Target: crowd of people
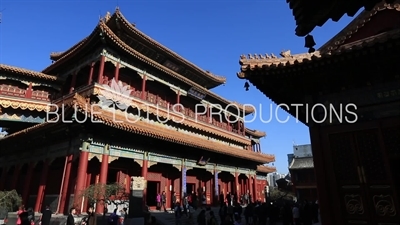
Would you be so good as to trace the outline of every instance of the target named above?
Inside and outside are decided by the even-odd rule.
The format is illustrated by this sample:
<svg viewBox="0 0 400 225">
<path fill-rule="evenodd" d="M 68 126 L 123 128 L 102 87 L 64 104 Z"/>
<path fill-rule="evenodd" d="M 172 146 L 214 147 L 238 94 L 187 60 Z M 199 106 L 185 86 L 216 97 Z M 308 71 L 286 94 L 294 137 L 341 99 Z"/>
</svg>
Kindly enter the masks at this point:
<svg viewBox="0 0 400 225">
<path fill-rule="evenodd" d="M 218 212 L 221 223 L 218 223 L 216 217 L 210 207 L 205 207 L 200 203 L 201 210 L 196 219 L 198 225 L 273 225 L 277 224 L 290 225 L 311 225 L 318 222 L 319 212 L 318 202 L 310 202 L 306 201 L 298 202 L 286 201 L 268 202 L 268 203 L 259 201 L 251 202 L 251 197 L 249 194 L 240 196 L 239 201 L 236 194 L 227 193 L 226 195 L 220 194 L 220 207 Z M 174 209 L 176 225 L 181 225 L 183 216 L 189 218 L 192 216 L 191 209 L 195 210 L 199 207 L 193 199 L 194 196 L 184 196 L 182 207 L 179 202 L 175 202 L 175 207 Z"/>
</svg>

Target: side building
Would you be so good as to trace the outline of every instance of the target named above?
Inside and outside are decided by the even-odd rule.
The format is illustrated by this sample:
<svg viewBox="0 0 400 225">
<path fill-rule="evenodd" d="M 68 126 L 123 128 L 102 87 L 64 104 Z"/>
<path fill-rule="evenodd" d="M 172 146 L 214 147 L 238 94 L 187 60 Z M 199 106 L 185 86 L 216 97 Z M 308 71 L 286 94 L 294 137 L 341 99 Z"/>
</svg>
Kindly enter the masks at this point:
<svg viewBox="0 0 400 225">
<path fill-rule="evenodd" d="M 297 145 L 293 146 L 293 155 L 294 157 L 291 162 L 289 166 L 289 171 L 291 175 L 291 179 L 293 186 L 293 190 L 296 195 L 297 199 L 300 201 L 304 200 L 309 201 L 316 201 L 318 198 L 317 191 L 317 187 L 314 168 L 314 163 L 312 155 L 312 148 L 310 143 L 306 145 Z"/>
<path fill-rule="evenodd" d="M 167 195 L 167 207 L 171 207 L 173 193 L 177 194 L 178 200 L 183 194 L 194 192 L 201 196 L 205 193 L 208 204 L 216 204 L 218 194 L 230 192 L 241 194 L 249 192 L 254 200 L 262 197 L 266 184 L 266 175 L 276 169 L 266 164 L 275 161 L 275 156 L 261 153 L 260 138 L 266 136 L 264 132 L 248 129 L 244 123 L 244 116 L 253 111 L 236 102 L 229 101 L 213 93 L 210 89 L 224 83 L 226 79 L 201 69 L 146 35 L 125 19 L 118 8 L 113 15 L 109 14 L 101 19 L 91 34 L 65 52 L 51 54 L 52 64 L 41 72 L 37 72 L 0 64 L 0 126 L 8 132 L 0 141 L 0 189 L 5 190 L 15 189 L 22 194 L 24 205 L 33 207 L 37 213 L 48 203 L 55 212 L 65 213 L 71 205 L 85 211 L 88 203 L 78 195 L 91 184 L 119 182 L 129 191 L 131 176 L 142 176 L 147 182 L 145 193 L 146 204 L 151 207 L 156 206 L 156 194 L 165 191 Z M 101 213 L 103 207 L 97 207 L 96 212 Z"/>
</svg>

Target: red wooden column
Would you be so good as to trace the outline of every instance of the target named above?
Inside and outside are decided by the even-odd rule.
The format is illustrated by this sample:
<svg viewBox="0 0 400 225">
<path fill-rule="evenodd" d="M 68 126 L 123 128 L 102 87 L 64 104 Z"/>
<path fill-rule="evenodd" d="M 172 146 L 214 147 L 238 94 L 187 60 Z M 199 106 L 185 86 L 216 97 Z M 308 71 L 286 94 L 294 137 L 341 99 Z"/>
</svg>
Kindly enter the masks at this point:
<svg viewBox="0 0 400 225">
<path fill-rule="evenodd" d="M 148 158 L 144 159 L 142 165 L 141 176 L 145 178 L 143 179 L 147 181 L 148 164 L 148 160 L 147 159 Z M 143 191 L 143 204 L 144 206 L 148 203 L 146 203 L 147 195 L 147 191 L 146 187 Z"/>
<path fill-rule="evenodd" d="M 87 86 L 88 85 L 92 84 L 94 69 L 95 62 L 94 64 L 94 62 L 90 64 L 90 70 L 88 80 Z"/>
<path fill-rule="evenodd" d="M 146 84 L 147 76 L 144 74 L 142 78 L 141 94 L 141 99 L 145 100 L 146 96 L 145 94 L 146 88 Z"/>
<path fill-rule="evenodd" d="M 97 83 L 100 84 L 102 84 L 104 70 L 105 60 L 105 56 L 101 56 L 100 60 L 99 71 L 97 79 Z"/>
<path fill-rule="evenodd" d="M 69 93 L 72 93 L 74 91 L 76 84 L 76 82 L 77 72 L 74 72 L 74 74 L 72 76 L 70 87 Z"/>
<path fill-rule="evenodd" d="M 10 189 L 12 189 L 10 190 L 16 189 L 18 183 L 21 167 L 21 165 L 15 165 L 14 171 L 13 174 L 13 178 Z"/>
<path fill-rule="evenodd" d="M 252 175 L 249 175 L 249 189 L 251 197 L 251 202 L 253 202 L 254 197 L 253 184 Z"/>
<path fill-rule="evenodd" d="M 256 191 L 258 191 L 257 188 L 257 183 L 256 176 L 253 176 L 252 181 L 253 179 L 253 186 L 254 192 L 253 190 L 254 196 L 254 201 L 255 201 L 259 200 L 257 199 L 258 195 L 257 197 L 258 192 Z"/>
<path fill-rule="evenodd" d="M 91 185 L 91 181 L 92 175 L 91 173 L 87 173 L 86 178 L 85 188 L 87 188 Z M 83 213 L 84 211 L 85 213 L 88 208 L 88 199 L 84 199 L 84 203 L 82 209 Z"/>
<path fill-rule="evenodd" d="M 33 91 L 32 87 L 32 83 L 30 82 L 25 94 L 26 99 L 27 98 L 31 98 L 32 96 L 32 89 Z"/>
<path fill-rule="evenodd" d="M 44 161 L 43 166 L 42 172 L 41 176 L 38 190 L 37 197 L 34 209 L 34 212 L 41 212 L 42 208 L 43 201 L 45 193 L 46 186 L 48 174 L 49 167 L 50 161 L 48 159 Z"/>
<path fill-rule="evenodd" d="M 101 184 L 106 184 L 107 182 L 108 171 L 109 155 L 105 154 L 103 154 L 102 157 L 101 165 L 100 169 L 99 182 Z M 104 205 L 102 204 L 96 204 L 96 213 L 101 214 L 104 212 Z"/>
<path fill-rule="evenodd" d="M 0 190 L 3 190 L 5 187 L 4 188 L 7 176 L 8 168 L 9 167 L 4 166 L 2 169 L 2 173 L 0 179 Z"/>
<path fill-rule="evenodd" d="M 72 164 L 73 162 L 73 154 L 66 156 L 66 163 L 64 175 L 64 179 L 62 188 L 61 192 L 59 209 L 59 213 L 64 213 L 65 211 L 65 207 L 67 203 L 67 200 L 69 196 L 67 196 L 68 192 L 70 177 Z"/>
<path fill-rule="evenodd" d="M 82 202 L 82 192 L 85 188 L 86 178 L 87 169 L 88 165 L 88 157 L 89 153 L 86 151 L 80 151 L 80 155 L 79 160 L 76 184 L 74 195 L 74 207 L 78 208 L 79 213 L 82 207 L 83 207 Z"/>
<path fill-rule="evenodd" d="M 34 170 L 35 166 L 35 163 L 31 162 L 28 167 L 27 174 L 25 180 L 24 186 L 23 188 L 22 199 L 24 204 L 28 202 L 28 200 L 30 192 L 30 186 Z"/>
<path fill-rule="evenodd" d="M 115 81 L 118 81 L 119 79 L 119 74 L 120 64 L 121 63 L 117 62 L 115 68 L 114 77 Z"/>
<path fill-rule="evenodd" d="M 239 201 L 239 194 L 240 196 L 239 190 L 240 192 L 239 187 L 239 176 L 238 172 L 235 172 L 235 190 L 234 188 L 236 195 L 237 193 L 238 198 L 237 198 Z"/>
</svg>

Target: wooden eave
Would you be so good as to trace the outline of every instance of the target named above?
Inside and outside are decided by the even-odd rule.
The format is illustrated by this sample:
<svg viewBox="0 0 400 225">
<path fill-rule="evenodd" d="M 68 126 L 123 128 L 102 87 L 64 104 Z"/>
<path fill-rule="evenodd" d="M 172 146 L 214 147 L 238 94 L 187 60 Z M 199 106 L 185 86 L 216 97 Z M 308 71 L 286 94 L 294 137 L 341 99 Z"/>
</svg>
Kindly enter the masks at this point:
<svg viewBox="0 0 400 225">
<path fill-rule="evenodd" d="M 343 68 L 340 65 L 344 63 L 355 65 L 373 66 L 377 61 L 395 65 L 395 59 L 388 52 L 398 52 L 400 48 L 400 29 L 377 35 L 355 42 L 344 45 L 334 51 L 324 54 L 317 52 L 313 54 L 303 54 L 289 58 L 273 59 L 264 59 L 260 60 L 254 59 L 241 59 L 242 68 L 238 75 L 239 79 L 246 79 L 274 102 L 278 104 L 306 103 L 305 96 L 313 96 L 328 95 L 335 92 L 328 87 L 334 86 L 337 89 L 343 87 L 364 84 L 366 87 L 368 81 L 364 80 L 360 82 L 360 78 L 356 76 L 346 77 L 340 76 L 341 73 L 333 73 L 331 70 Z M 288 111 L 284 107 L 283 109 L 295 117 L 296 113 L 293 108 Z M 297 118 L 305 124 L 304 118 Z M 373 63 L 366 61 L 371 59 Z M 370 73 L 369 77 L 374 76 Z M 365 74 L 363 78 L 367 79 Z"/>
<path fill-rule="evenodd" d="M 1 108 L 8 108 L 26 110 L 31 111 L 44 112 L 48 111 L 50 101 L 47 102 L 38 100 L 30 99 L 19 98 L 10 96 L 6 96 L 0 95 L 0 110 L 1 112 Z"/>
<path fill-rule="evenodd" d="M 267 163 L 275 161 L 275 156 L 243 150 L 206 140 L 173 130 L 158 126 L 149 125 L 147 122 L 139 121 L 132 123 L 127 122 L 126 120 L 124 115 L 120 115 L 103 110 L 99 107 L 93 107 L 88 103 L 87 103 L 85 98 L 76 94 L 69 102 L 70 107 L 76 107 L 81 113 L 86 115 L 96 121 L 99 121 L 108 126 L 136 134 L 158 139 L 196 148 L 227 155 L 260 163 Z M 12 134 L 0 140 L 0 143 L 11 140 L 20 136 L 34 131 L 37 129 L 53 123 L 46 122 L 46 123 Z M 126 121 L 121 123 L 115 121 Z M 68 100 L 64 103 L 68 104 Z"/>
<path fill-rule="evenodd" d="M 100 22 L 99 26 L 105 35 L 103 36 L 111 43 L 115 43 L 113 44 L 121 50 L 125 52 L 137 59 L 173 77 L 174 78 L 179 80 L 185 83 L 202 91 L 209 96 L 227 105 L 231 104 L 235 104 L 237 106 L 242 110 L 244 107 L 246 115 L 254 112 L 254 108 L 247 106 L 246 107 L 241 104 L 234 101 L 230 101 L 225 99 L 218 95 L 187 78 L 172 70 L 145 56 L 131 47 L 120 39 L 104 22 Z"/>
<path fill-rule="evenodd" d="M 400 28 L 373 36 L 351 43 L 341 46 L 337 49 L 327 52 L 320 52 L 297 54 L 279 58 L 260 58 L 256 55 L 247 57 L 243 56 L 240 59 L 241 71 L 237 74 L 239 78 L 244 79 L 247 77 L 246 73 L 253 71 L 261 71 L 264 73 L 281 73 L 285 70 L 289 69 L 296 71 L 301 65 L 316 65 L 316 63 L 321 62 L 325 60 L 337 58 L 346 57 L 350 54 L 357 52 L 355 51 L 371 50 L 377 47 L 382 47 L 387 44 L 391 45 L 394 42 L 398 42 L 400 38 Z"/>
<path fill-rule="evenodd" d="M 374 8 L 376 4 L 379 4 L 383 0 L 344 0 L 334 1 L 300 0 L 286 0 L 292 10 L 297 26 L 295 31 L 297 36 L 304 36 L 310 33 L 317 26 L 322 26 L 327 20 L 331 19 L 334 21 L 339 21 L 341 17 L 345 14 L 349 16 L 354 16 L 360 8 L 364 7 L 366 11 Z M 385 0 L 386 3 L 391 3 L 396 2 L 399 0 Z"/>
<path fill-rule="evenodd" d="M 341 46 L 346 40 L 350 38 L 369 22 L 370 22 L 377 13 L 384 10 L 395 10 L 400 11 L 400 4 L 384 4 L 382 3 L 377 5 L 370 11 L 365 10 L 362 12 L 343 29 L 341 31 L 319 48 L 319 52 L 325 53 L 330 51 L 335 50 Z"/>
<path fill-rule="evenodd" d="M 194 64 L 165 46 L 161 44 L 147 35 L 142 32 L 138 29 L 125 18 L 118 8 L 111 18 L 114 19 L 114 15 L 118 20 L 118 22 L 122 22 L 124 30 L 130 31 L 130 34 L 134 34 L 134 37 L 138 37 L 143 40 L 150 45 L 155 47 L 161 51 L 161 52 L 166 54 L 170 57 L 175 59 L 182 64 L 189 68 L 193 71 L 199 76 L 203 78 L 208 80 L 208 88 L 212 88 L 222 84 L 226 83 L 226 77 L 216 75 L 204 70 L 200 68 Z"/>
<path fill-rule="evenodd" d="M 77 43 L 73 46 L 67 50 L 62 52 L 51 52 L 50 55 L 50 59 L 54 61 L 56 61 L 58 60 L 67 54 L 68 54 L 72 51 L 74 51 L 81 46 L 87 41 L 90 36 L 87 37 Z"/>
<path fill-rule="evenodd" d="M 264 137 L 266 136 L 266 132 L 256 130 L 252 130 L 248 128 L 245 129 L 246 134 L 247 134 L 253 137 L 260 138 Z"/>
<path fill-rule="evenodd" d="M 267 173 L 271 173 L 276 172 L 276 167 L 267 166 L 263 165 L 258 165 L 256 171 L 258 172 Z"/>
<path fill-rule="evenodd" d="M 49 82 L 60 82 L 61 80 L 55 76 L 46 74 L 44 73 L 38 72 L 31 70 L 25 69 L 18 67 L 2 64 L 0 64 L 0 73 L 3 73 L 13 75 L 22 76 L 33 79 L 41 80 Z"/>
<path fill-rule="evenodd" d="M 100 25 L 104 22 L 100 21 L 99 23 L 88 37 L 82 43 L 77 45 L 66 52 L 56 61 L 43 70 L 42 69 L 42 73 L 48 73 L 63 65 L 70 59 L 77 55 L 80 52 L 87 48 L 90 48 L 92 44 L 100 39 L 101 30 Z"/>
</svg>

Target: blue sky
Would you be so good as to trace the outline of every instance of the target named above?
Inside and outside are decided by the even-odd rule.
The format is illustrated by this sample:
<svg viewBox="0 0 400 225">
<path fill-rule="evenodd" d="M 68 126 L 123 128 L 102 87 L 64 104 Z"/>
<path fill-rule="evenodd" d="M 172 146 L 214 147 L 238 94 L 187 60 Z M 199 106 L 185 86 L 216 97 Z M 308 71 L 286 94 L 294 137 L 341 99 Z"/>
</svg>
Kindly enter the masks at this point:
<svg viewBox="0 0 400 225">
<path fill-rule="evenodd" d="M 294 35 L 295 22 L 291 12 L 285 0 L 238 0 L 234 1 L 224 0 L 205 1 L 195 0 L 178 1 L 170 0 L 150 0 L 142 1 L 112 0 L 69 1 L 65 0 L 35 1 L 1 0 L 0 5 L 2 11 L 2 22 L 0 26 L 0 63 L 12 65 L 34 70 L 42 70 L 51 63 L 49 56 L 50 52 L 64 51 L 83 38 L 90 34 L 98 22 L 100 15 L 105 15 L 107 11 L 114 12 L 117 5 L 128 20 L 135 24 L 142 31 L 158 41 L 204 69 L 223 76 L 227 77 L 227 83 L 212 90 L 218 94 L 231 100 L 256 105 L 263 104 L 262 110 L 268 113 L 271 101 L 252 85 L 247 93 L 243 88 L 245 81 L 237 78 L 236 73 L 240 70 L 239 59 L 240 54 L 271 53 L 277 55 L 283 50 L 291 50 L 292 54 L 306 52 L 304 45 L 304 38 L 300 38 Z M 260 115 L 256 115 L 257 119 L 246 127 L 267 132 L 267 137 L 262 139 L 261 145 L 263 152 L 276 155 L 275 165 L 281 173 L 287 173 L 287 154 L 292 152 L 293 143 L 300 144 L 306 144 L 310 143 L 308 128 L 291 117 L 288 123 L 282 124 L 275 120 L 268 123 L 260 122 Z M 318 48 L 350 22 L 352 18 L 346 17 L 337 22 L 328 21 L 323 28 L 317 28 L 312 32 Z M 277 114 L 282 121 L 289 115 L 280 109 Z M 263 119 L 267 120 L 270 115 L 264 115 Z"/>
</svg>

